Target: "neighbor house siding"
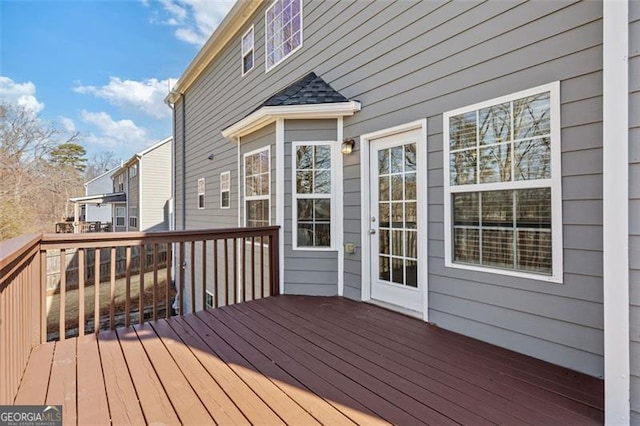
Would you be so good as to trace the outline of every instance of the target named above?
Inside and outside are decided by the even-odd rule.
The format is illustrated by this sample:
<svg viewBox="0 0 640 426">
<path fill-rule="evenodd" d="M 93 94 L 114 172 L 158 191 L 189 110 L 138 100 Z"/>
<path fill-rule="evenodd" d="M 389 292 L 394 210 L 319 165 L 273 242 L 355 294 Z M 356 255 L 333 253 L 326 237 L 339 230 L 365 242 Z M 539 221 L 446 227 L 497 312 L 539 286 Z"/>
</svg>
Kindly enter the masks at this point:
<svg viewBox="0 0 640 426">
<path fill-rule="evenodd" d="M 362 102 L 362 111 L 345 119 L 345 138 L 359 139 L 359 135 L 420 119 L 428 118 L 427 158 L 420 159 L 428 168 L 429 246 L 429 319 L 440 326 L 596 376 L 603 374 L 602 293 L 602 183 L 601 175 L 602 91 L 602 5 L 597 2 L 568 3 L 564 2 L 326 2 L 304 1 L 304 46 L 268 73 L 264 73 L 264 3 L 187 92 L 187 151 L 225 150 L 231 142 L 223 139 L 219 132 L 247 115 L 265 99 L 312 70 L 348 98 Z M 443 215 L 442 112 L 555 81 L 561 80 L 564 243 L 564 283 L 559 285 L 486 273 L 475 273 L 444 267 Z M 345 240 L 359 243 L 356 255 L 345 255 L 344 295 L 358 299 L 361 291 L 360 258 L 371 254 L 360 252 L 360 170 L 358 150 L 344 159 L 344 216 Z M 243 78 L 240 72 L 240 36 L 251 25 L 255 25 L 256 69 Z M 188 167 L 197 171 L 207 161 L 203 152 Z M 325 289 L 324 285 L 313 291 L 320 295 Z M 187 215 L 195 212 L 189 205 Z"/>
<path fill-rule="evenodd" d="M 172 142 L 169 141 L 147 153 L 143 157 L 140 161 L 139 180 L 143 199 L 140 211 L 139 225 L 141 231 L 164 231 L 169 230 L 169 205 L 171 197 L 171 164 Z"/>
<path fill-rule="evenodd" d="M 284 201 L 285 214 L 284 223 L 284 290 L 286 294 L 336 295 L 338 290 L 337 286 L 338 278 L 338 258 L 337 251 L 308 250 L 293 250 L 292 231 L 293 222 L 292 217 L 292 196 L 293 192 L 292 175 L 292 142 L 336 141 L 337 133 L 337 120 L 285 120 L 284 145 L 285 160 L 284 181 L 285 194 Z"/>
<path fill-rule="evenodd" d="M 99 221 L 104 223 L 112 221 L 111 214 L 111 204 L 106 203 L 100 205 L 90 204 L 86 204 L 86 213 L 85 221 Z M 94 195 L 107 194 L 112 192 L 113 185 L 110 174 L 105 174 L 85 185 L 85 195 Z"/>
<path fill-rule="evenodd" d="M 630 43 L 629 50 L 629 117 L 630 123 L 629 144 L 630 148 L 629 157 L 629 167 L 630 183 L 629 187 L 630 249 L 630 331 L 631 393 L 631 425 L 640 425 L 640 2 L 630 1 L 629 36 Z"/>
<path fill-rule="evenodd" d="M 128 194 L 128 173 L 126 168 L 121 168 L 119 172 L 113 176 L 113 184 L 114 192 L 120 192 L 118 184 L 118 176 L 122 175 L 124 184 L 123 189 L 127 197 L 127 203 L 122 203 L 114 204 L 113 210 L 114 230 L 116 232 L 124 232 L 128 230 L 128 219 L 129 215 L 128 208 L 129 203 Z M 115 206 L 125 206 L 125 221 L 124 226 L 116 226 L 115 222 L 116 218 L 115 213 Z"/>
</svg>

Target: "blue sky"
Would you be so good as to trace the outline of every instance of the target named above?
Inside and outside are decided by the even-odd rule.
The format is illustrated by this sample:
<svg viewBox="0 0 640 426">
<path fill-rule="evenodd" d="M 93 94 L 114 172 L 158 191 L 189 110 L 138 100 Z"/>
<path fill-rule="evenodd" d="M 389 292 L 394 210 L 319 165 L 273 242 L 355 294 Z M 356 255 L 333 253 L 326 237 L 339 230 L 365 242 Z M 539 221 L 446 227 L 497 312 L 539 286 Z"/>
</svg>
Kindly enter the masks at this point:
<svg viewBox="0 0 640 426">
<path fill-rule="evenodd" d="M 59 128 L 69 132 L 78 131 L 81 135 L 80 143 L 86 148 L 89 157 L 104 151 L 111 151 L 119 158 L 124 159 L 171 134 L 171 111 L 163 102 L 171 80 L 177 79 L 233 4 L 233 0 L 160 0 L 96 1 L 84 0 L 68 1 L 50 0 L 46 1 L 0 0 L 0 100 L 19 103 L 39 113 L 42 118 L 56 123 Z"/>
</svg>

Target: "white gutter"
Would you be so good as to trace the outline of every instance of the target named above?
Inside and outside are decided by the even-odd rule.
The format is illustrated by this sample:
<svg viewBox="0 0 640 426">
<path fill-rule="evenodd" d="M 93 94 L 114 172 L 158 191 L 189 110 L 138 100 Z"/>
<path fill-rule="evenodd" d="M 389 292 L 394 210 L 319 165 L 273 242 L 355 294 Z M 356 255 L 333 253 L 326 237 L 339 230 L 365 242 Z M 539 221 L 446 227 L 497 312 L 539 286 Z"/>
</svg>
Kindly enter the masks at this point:
<svg viewBox="0 0 640 426">
<path fill-rule="evenodd" d="M 604 341 L 605 409 L 605 425 L 621 425 L 630 423 L 630 346 L 629 309 L 629 207 L 628 178 L 629 122 L 628 118 L 629 104 L 628 70 L 629 38 L 628 25 L 629 1 L 603 1 L 603 219 Z"/>
</svg>

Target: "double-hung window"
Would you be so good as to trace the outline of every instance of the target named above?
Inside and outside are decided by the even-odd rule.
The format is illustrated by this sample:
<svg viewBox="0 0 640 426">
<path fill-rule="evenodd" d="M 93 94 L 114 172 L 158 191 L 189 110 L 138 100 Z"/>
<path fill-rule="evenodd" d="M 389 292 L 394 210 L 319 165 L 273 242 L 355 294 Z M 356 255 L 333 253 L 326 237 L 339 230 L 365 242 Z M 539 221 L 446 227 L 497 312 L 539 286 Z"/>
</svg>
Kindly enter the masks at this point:
<svg viewBox="0 0 640 426">
<path fill-rule="evenodd" d="M 251 70 L 254 66 L 254 28 L 253 26 L 242 36 L 242 45 L 241 49 L 242 57 L 242 74 L 243 76 Z"/>
<path fill-rule="evenodd" d="M 126 217 L 126 207 L 122 206 L 123 207 L 115 207 L 115 225 L 117 226 L 124 227 L 126 222 L 125 223 Z"/>
<path fill-rule="evenodd" d="M 294 220 L 293 231 L 294 248 L 332 248 L 331 230 L 332 206 L 332 144 L 327 142 L 293 142 L 292 147 L 295 164 L 293 170 L 293 216 Z"/>
<path fill-rule="evenodd" d="M 136 207 L 130 207 L 129 210 L 129 227 L 133 228 L 137 228 L 138 226 L 138 208 Z"/>
<path fill-rule="evenodd" d="M 230 189 L 231 185 L 230 178 L 230 171 L 227 171 L 220 174 L 220 209 L 226 209 L 230 208 Z"/>
<path fill-rule="evenodd" d="M 198 178 L 197 189 L 197 197 L 198 209 L 204 209 L 205 207 L 205 180 L 204 178 L 200 178 L 199 180 Z"/>
<path fill-rule="evenodd" d="M 550 84 L 453 111 L 444 114 L 445 261 L 447 266 L 486 271 L 562 283 L 562 222 L 561 203 L 559 81 Z"/>
<path fill-rule="evenodd" d="M 249 227 L 261 227 L 270 225 L 270 147 L 248 153 L 244 155 L 245 187 L 245 224 Z"/>
<path fill-rule="evenodd" d="M 136 163 L 129 168 L 129 178 L 132 178 L 136 176 L 137 174 L 138 166 Z"/>
<path fill-rule="evenodd" d="M 302 0 L 275 0 L 265 13 L 265 63 L 267 72 L 302 46 Z"/>
<path fill-rule="evenodd" d="M 115 192 L 123 192 L 124 190 L 124 173 L 120 173 L 116 178 L 116 188 Z"/>
</svg>

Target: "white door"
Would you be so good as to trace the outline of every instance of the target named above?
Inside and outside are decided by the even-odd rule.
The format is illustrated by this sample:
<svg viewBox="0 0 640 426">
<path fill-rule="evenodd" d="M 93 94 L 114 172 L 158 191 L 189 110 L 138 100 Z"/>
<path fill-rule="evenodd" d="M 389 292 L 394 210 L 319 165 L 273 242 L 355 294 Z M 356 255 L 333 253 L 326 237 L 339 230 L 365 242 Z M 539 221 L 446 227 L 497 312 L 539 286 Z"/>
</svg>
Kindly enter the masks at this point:
<svg viewBox="0 0 640 426">
<path fill-rule="evenodd" d="M 425 285 L 420 277 L 427 275 L 420 268 L 426 268 L 426 258 L 421 257 L 419 237 L 424 233 L 418 230 L 427 224 L 418 223 L 418 218 L 424 217 L 423 212 L 418 210 L 421 203 L 417 202 L 419 197 L 426 197 L 426 189 L 418 186 L 418 167 L 426 167 L 426 161 L 418 164 L 418 154 L 424 149 L 420 145 L 420 130 L 413 130 L 372 140 L 370 144 L 370 205 L 369 230 L 371 253 L 371 298 L 418 312 L 423 312 L 423 293 Z"/>
</svg>

